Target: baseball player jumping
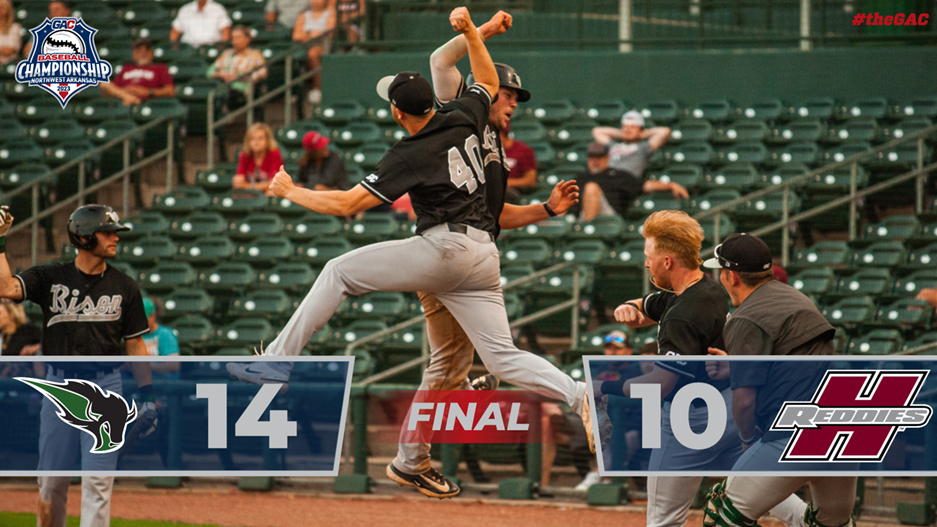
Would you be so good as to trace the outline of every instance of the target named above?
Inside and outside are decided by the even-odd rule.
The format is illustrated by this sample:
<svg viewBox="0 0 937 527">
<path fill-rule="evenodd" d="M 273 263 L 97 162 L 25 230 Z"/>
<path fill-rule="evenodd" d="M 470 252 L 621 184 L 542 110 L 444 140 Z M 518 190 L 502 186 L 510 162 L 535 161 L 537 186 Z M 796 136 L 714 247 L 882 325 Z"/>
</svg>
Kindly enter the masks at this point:
<svg viewBox="0 0 937 527">
<path fill-rule="evenodd" d="M 426 292 L 433 294 L 452 314 L 467 335 L 491 374 L 509 383 L 565 402 L 582 415 L 587 430 L 591 432 L 591 419 L 584 383 L 578 383 L 541 357 L 516 349 L 510 331 L 500 284 L 500 260 L 493 236 L 499 226 L 486 201 L 487 174 L 483 167 L 483 138 L 493 97 L 499 92 L 499 76 L 466 8 L 456 8 L 449 17 L 453 28 L 464 36 L 475 82 L 462 96 L 434 111 L 432 88 L 418 73 L 405 72 L 380 80 L 377 93 L 390 102 L 395 121 L 411 134 L 386 152 L 375 172 L 350 191 L 316 191 L 295 187 L 289 175 L 281 170 L 270 185 L 275 194 L 319 213 L 343 216 L 354 214 L 409 193 L 417 216 L 417 236 L 405 240 L 377 243 L 356 250 L 330 261 L 284 329 L 265 351 L 266 355 L 298 355 L 311 336 L 323 327 L 344 297 L 375 291 Z M 455 496 L 460 488 L 431 467 L 427 466 L 421 473 L 388 470 L 388 474 L 430 496 L 442 498 Z M 264 362 L 244 365 L 228 364 L 228 369 L 236 378 L 257 383 L 284 383 L 290 372 L 282 365 Z M 437 376 L 449 374 L 439 368 L 424 375 L 423 384 L 429 386 Z M 575 187 L 570 181 L 560 190 L 574 200 Z M 459 387 L 466 377 L 463 371 L 454 381 Z"/>
<path fill-rule="evenodd" d="M 833 339 L 835 331 L 809 298 L 789 285 L 773 280 L 770 249 L 760 238 L 746 234 L 733 234 L 717 247 L 712 258 L 703 263 L 706 268 L 720 269 L 720 280 L 737 309 L 726 324 L 724 332 L 727 354 L 792 355 L 815 354 L 830 355 L 834 353 Z M 730 379 L 733 392 L 733 413 L 745 451 L 732 469 L 754 471 L 779 468 L 778 462 L 790 437 L 790 432 L 768 431 L 772 422 L 786 400 L 809 400 L 829 366 L 827 362 L 735 362 L 716 361 L 706 364 L 712 377 Z M 850 524 L 856 493 L 857 477 L 729 477 L 710 491 L 704 526 L 754 526 L 759 518 L 771 509 L 771 514 L 788 523 L 798 518 L 809 527 L 836 527 Z M 792 494 L 806 484 L 810 485 L 813 504 L 809 507 Z M 825 470 L 822 464 L 796 463 L 782 467 L 789 470 Z"/>
<path fill-rule="evenodd" d="M 105 359 L 123 354 L 120 345 L 123 339 L 127 355 L 148 355 L 142 336 L 149 331 L 141 294 L 134 280 L 105 262 L 115 256 L 118 242 L 117 232 L 127 230 L 110 206 L 86 205 L 73 212 L 67 226 L 69 242 L 79 250 L 74 262 L 57 263 L 31 268 L 13 277 L 5 253 L 5 235 L 11 226 L 13 219 L 4 206 L 0 212 L 0 297 L 17 301 L 30 300 L 43 307 L 42 355 L 95 355 Z M 38 470 L 64 471 L 72 469 L 80 455 L 82 471 L 113 471 L 117 468 L 118 451 L 105 454 L 91 453 L 95 438 L 61 421 L 53 403 L 44 397 L 41 410 L 39 456 Z M 81 527 L 107 527 L 110 523 L 110 500 L 114 477 L 84 476 L 82 482 Z M 60 383 L 67 379 L 83 379 L 92 381 L 104 389 L 121 395 L 122 385 L 119 369 L 112 367 L 102 370 L 100 365 L 91 362 L 57 363 L 48 364 L 47 380 Z M 39 479 L 38 527 L 65 527 L 67 492 L 71 477 L 43 477 Z M 131 368 L 147 410 L 153 408 L 151 371 L 149 363 L 133 362 Z"/>
</svg>

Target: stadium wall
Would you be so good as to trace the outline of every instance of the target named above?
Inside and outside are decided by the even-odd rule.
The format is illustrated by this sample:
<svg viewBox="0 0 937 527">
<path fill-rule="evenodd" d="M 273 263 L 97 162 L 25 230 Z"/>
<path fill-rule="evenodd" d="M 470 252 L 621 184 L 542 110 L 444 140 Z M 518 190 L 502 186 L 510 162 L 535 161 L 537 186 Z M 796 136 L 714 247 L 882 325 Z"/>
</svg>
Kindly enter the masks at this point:
<svg viewBox="0 0 937 527">
<path fill-rule="evenodd" d="M 830 96 L 846 102 L 865 97 L 884 96 L 900 102 L 913 97 L 937 95 L 937 47 L 878 47 L 874 48 L 831 48 L 808 52 L 791 50 L 715 51 L 651 51 L 626 54 L 596 51 L 505 52 L 495 50 L 494 61 L 509 63 L 515 67 L 533 94 L 532 104 L 568 97 L 581 107 L 606 99 L 620 99 L 636 104 L 670 98 L 692 107 L 706 100 L 725 98 L 744 106 L 761 99 L 777 97 L 792 103 L 820 96 Z M 323 92 L 327 103 L 354 98 L 368 105 L 382 105 L 374 90 L 380 76 L 413 69 L 429 78 L 428 52 L 417 53 L 337 54 L 325 56 L 323 62 Z M 460 65 L 467 71 L 469 61 L 463 60 Z"/>
</svg>

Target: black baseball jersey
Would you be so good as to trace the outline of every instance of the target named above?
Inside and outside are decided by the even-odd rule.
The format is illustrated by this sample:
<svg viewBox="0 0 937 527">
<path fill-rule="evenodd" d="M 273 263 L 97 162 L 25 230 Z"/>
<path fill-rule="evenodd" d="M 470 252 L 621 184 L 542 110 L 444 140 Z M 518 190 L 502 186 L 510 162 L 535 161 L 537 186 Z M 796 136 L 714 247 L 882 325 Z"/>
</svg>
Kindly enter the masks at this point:
<svg viewBox="0 0 937 527">
<path fill-rule="evenodd" d="M 33 267 L 17 275 L 23 288 L 25 300 L 29 300 L 43 307 L 42 355 L 121 355 L 120 341 L 141 336 L 148 332 L 148 324 L 143 305 L 141 293 L 135 281 L 116 268 L 108 265 L 101 275 L 88 275 L 79 270 L 73 262 Z"/>
<path fill-rule="evenodd" d="M 494 230 L 495 222 L 486 203 L 481 133 L 487 122 L 491 99 L 485 88 L 473 86 L 461 97 L 443 106 L 417 134 L 403 139 L 393 146 L 379 162 L 374 174 L 367 176 L 361 184 L 375 196 L 389 204 L 408 192 L 417 218 L 417 235 L 433 226 L 444 223 L 459 223 L 490 232 Z"/>
<path fill-rule="evenodd" d="M 723 331 L 728 311 L 728 297 L 721 285 L 712 280 L 707 274 L 702 279 L 688 288 L 678 296 L 671 292 L 659 291 L 643 298 L 644 314 L 658 322 L 658 339 L 659 353 L 669 355 L 708 355 L 708 347 L 724 349 Z M 701 361 L 660 361 L 657 366 L 680 375 L 680 380 L 665 400 L 671 400 L 680 387 L 693 382 L 705 382 L 711 384 L 721 391 L 729 387 L 728 381 L 712 381 L 705 370 L 705 363 Z"/>
</svg>

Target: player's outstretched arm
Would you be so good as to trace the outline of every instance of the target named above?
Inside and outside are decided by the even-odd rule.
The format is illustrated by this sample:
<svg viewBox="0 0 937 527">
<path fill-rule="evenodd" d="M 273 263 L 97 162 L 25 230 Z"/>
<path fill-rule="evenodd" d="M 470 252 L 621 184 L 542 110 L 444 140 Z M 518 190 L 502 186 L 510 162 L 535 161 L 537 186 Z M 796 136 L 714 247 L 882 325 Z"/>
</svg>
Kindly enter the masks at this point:
<svg viewBox="0 0 937 527">
<path fill-rule="evenodd" d="M 638 299 L 630 300 L 617 307 L 614 312 L 614 316 L 615 320 L 628 326 L 634 328 L 640 328 L 656 324 L 657 322 L 646 316 L 643 310 L 643 299 Z"/>
<path fill-rule="evenodd" d="M 24 294 L 20 280 L 12 276 L 5 252 L 5 236 L 12 225 L 14 219 L 8 210 L 7 205 L 0 208 L 0 246 L 2 246 L 2 251 L 0 251 L 0 298 L 6 298 L 14 300 L 22 300 Z"/>
<path fill-rule="evenodd" d="M 430 63 L 434 92 L 437 99 L 443 103 L 449 102 L 457 97 L 459 88 L 462 83 L 462 75 L 455 66 L 468 52 L 468 47 L 464 36 L 459 35 L 438 48 L 431 54 Z M 513 19 L 511 15 L 504 11 L 498 11 L 490 20 L 478 28 L 479 35 L 484 42 L 492 37 L 503 33 L 511 27 Z"/>
<path fill-rule="evenodd" d="M 661 397 L 667 397 L 676 385 L 679 379 L 679 374 L 666 370 L 655 365 L 655 368 L 648 373 L 623 381 L 605 381 L 595 385 L 595 393 L 596 397 L 603 395 L 632 397 L 631 391 L 631 387 L 636 384 L 656 384 L 660 386 L 660 391 Z"/>
<path fill-rule="evenodd" d="M 499 219 L 499 224 L 502 229 L 511 229 L 518 228 L 547 219 L 551 217 L 550 210 L 556 215 L 565 214 L 571 206 L 579 202 L 579 189 L 574 179 L 568 182 L 564 180 L 556 184 L 545 206 L 540 204 L 521 206 L 505 204 Z"/>
<path fill-rule="evenodd" d="M 376 197 L 361 185 L 357 185 L 348 191 L 316 191 L 298 187 L 294 183 L 282 166 L 270 183 L 270 190 L 278 197 L 285 198 L 299 205 L 318 213 L 336 216 L 348 216 L 374 207 L 382 203 L 380 199 Z"/>
<path fill-rule="evenodd" d="M 464 36 L 467 46 L 473 76 L 476 84 L 486 89 L 492 99 L 496 96 L 499 84 L 497 73 L 492 60 L 470 16 L 468 9 L 464 7 L 458 7 L 450 15 L 450 22 L 454 30 Z"/>
<path fill-rule="evenodd" d="M 733 417 L 738 427 L 740 438 L 747 440 L 752 439 L 756 434 L 755 406 L 757 391 L 755 387 L 742 387 L 733 389 L 732 398 L 732 407 Z"/>
</svg>

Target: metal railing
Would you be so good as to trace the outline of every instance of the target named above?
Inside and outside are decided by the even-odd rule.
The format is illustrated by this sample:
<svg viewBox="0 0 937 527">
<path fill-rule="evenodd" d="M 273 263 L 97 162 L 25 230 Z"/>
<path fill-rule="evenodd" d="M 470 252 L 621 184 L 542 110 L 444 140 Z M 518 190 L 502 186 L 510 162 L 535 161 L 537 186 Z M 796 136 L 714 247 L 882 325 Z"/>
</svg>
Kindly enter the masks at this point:
<svg viewBox="0 0 937 527">
<path fill-rule="evenodd" d="M 904 137 L 887 142 L 877 147 L 852 155 L 840 161 L 823 166 L 787 180 L 718 205 L 708 210 L 695 214 L 694 218 L 701 222 L 712 216 L 715 240 L 714 247 L 704 250 L 704 255 L 708 256 L 721 241 L 720 230 L 723 217 L 741 205 L 764 196 L 782 191 L 781 219 L 751 232 L 752 235 L 761 236 L 782 229 L 782 266 L 789 265 L 790 227 L 797 222 L 807 219 L 841 206 L 849 204 L 848 240 L 856 240 L 858 219 L 857 207 L 860 199 L 913 179 L 915 180 L 915 213 L 922 214 L 924 207 L 924 185 L 928 172 L 937 170 L 937 162 L 924 166 L 924 141 L 937 133 L 937 124 Z M 850 167 L 850 185 L 849 194 L 797 214 L 791 215 L 789 203 L 792 188 L 812 180 L 816 177 L 846 166 Z M 917 141 L 917 168 L 861 190 L 858 190 L 858 164 L 911 141 Z"/>
<path fill-rule="evenodd" d="M 163 117 L 126 132 L 102 145 L 50 171 L 44 175 L 7 193 L 3 194 L 3 198 L 10 201 L 19 196 L 29 193 L 31 200 L 31 217 L 15 223 L 7 234 L 12 235 L 27 228 L 31 228 L 31 265 L 35 266 L 38 262 L 38 242 L 40 221 L 55 214 L 59 210 L 77 202 L 79 206 L 84 205 L 86 196 L 118 180 L 123 180 L 122 199 L 122 216 L 127 217 L 129 213 L 130 174 L 164 157 L 167 165 L 166 179 L 167 191 L 172 189 L 173 185 L 174 126 L 172 117 Z M 54 182 L 57 177 L 78 166 L 78 192 L 40 211 L 40 192 L 43 185 Z M 87 187 L 87 163 L 93 158 L 120 144 L 122 145 L 123 169 Z M 158 127 L 167 123 L 167 147 L 133 164 L 130 163 L 130 142 L 148 130 Z"/>
</svg>

